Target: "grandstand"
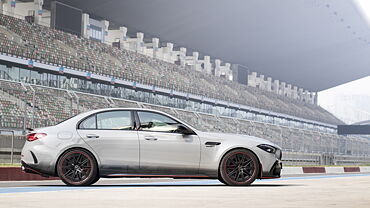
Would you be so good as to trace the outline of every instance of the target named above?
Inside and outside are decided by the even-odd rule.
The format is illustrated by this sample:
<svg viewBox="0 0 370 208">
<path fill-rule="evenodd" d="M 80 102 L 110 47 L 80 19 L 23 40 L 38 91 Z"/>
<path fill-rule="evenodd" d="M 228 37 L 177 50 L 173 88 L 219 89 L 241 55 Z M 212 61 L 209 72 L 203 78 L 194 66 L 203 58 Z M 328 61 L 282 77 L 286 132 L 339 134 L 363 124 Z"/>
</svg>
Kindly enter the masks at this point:
<svg viewBox="0 0 370 208">
<path fill-rule="evenodd" d="M 4 15 L 0 15 L 0 23 L 6 31 L 20 37 L 19 42 L 6 38 L 0 48 L 1 52 L 14 55 L 19 56 L 43 63 L 56 64 L 100 75 L 138 82 L 139 83 L 193 94 L 249 106 L 257 108 L 307 119 L 336 125 L 342 123 L 332 115 L 318 106 L 299 101 L 278 95 L 274 93 L 243 85 L 215 76 L 210 76 L 204 73 L 192 70 L 189 68 L 156 59 L 130 51 L 113 47 L 106 44 L 87 39 L 81 38 L 71 34 L 51 29 L 47 27 L 34 24 L 30 24 L 24 20 Z M 24 81 L 29 82 L 34 82 L 35 80 Z"/>
<path fill-rule="evenodd" d="M 280 145 L 287 153 L 284 159 L 288 163 L 321 164 L 328 157 L 333 161 L 340 156 L 341 163 L 368 163 L 370 154 L 370 141 L 363 138 L 336 135 L 336 125 L 344 123 L 319 106 L 304 100 L 299 100 L 258 88 L 240 84 L 224 77 L 214 76 L 194 69 L 190 66 L 172 63 L 123 48 L 118 48 L 107 44 L 36 24 L 11 16 L 0 14 L 0 50 L 2 58 L 0 62 L 0 128 L 14 131 L 53 125 L 78 113 L 93 109 L 109 107 L 143 107 L 157 109 L 173 115 L 204 131 L 247 134 L 268 139 Z"/>
</svg>

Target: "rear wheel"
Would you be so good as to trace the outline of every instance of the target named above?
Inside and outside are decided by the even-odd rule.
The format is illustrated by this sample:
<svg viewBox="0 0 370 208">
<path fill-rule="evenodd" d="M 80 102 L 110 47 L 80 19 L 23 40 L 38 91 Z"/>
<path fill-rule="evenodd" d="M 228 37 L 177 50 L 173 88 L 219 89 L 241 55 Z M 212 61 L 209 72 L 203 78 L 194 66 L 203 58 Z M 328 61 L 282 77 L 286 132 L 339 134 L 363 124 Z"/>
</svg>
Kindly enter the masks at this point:
<svg viewBox="0 0 370 208">
<path fill-rule="evenodd" d="M 255 181 L 259 172 L 259 163 L 257 158 L 251 151 L 243 149 L 236 149 L 238 150 L 233 150 L 226 154 L 222 160 L 220 166 L 220 173 L 221 179 L 220 181 L 228 185 L 237 186 L 249 185 Z"/>
<path fill-rule="evenodd" d="M 65 184 L 75 186 L 83 186 L 90 185 L 100 179 L 99 178 L 97 168 L 97 164 L 92 154 L 85 150 L 79 149 L 74 149 L 66 152 L 62 155 L 58 162 L 57 167 L 57 173 L 60 178 Z"/>
</svg>

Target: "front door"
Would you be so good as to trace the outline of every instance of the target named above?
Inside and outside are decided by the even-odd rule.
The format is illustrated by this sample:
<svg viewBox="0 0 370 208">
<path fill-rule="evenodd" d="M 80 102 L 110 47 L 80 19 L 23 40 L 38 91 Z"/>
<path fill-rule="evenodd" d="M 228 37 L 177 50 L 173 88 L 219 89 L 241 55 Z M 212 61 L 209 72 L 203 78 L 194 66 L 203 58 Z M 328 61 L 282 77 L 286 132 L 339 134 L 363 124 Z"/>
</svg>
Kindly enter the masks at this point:
<svg viewBox="0 0 370 208">
<path fill-rule="evenodd" d="M 177 127 L 180 123 L 177 121 L 165 115 L 154 112 L 144 111 L 136 111 L 140 122 L 140 126 L 138 132 L 140 144 L 140 171 L 146 173 L 165 175 L 171 175 L 198 174 L 200 158 L 200 143 L 198 135 L 183 135 L 179 133 L 176 133 Z"/>
</svg>

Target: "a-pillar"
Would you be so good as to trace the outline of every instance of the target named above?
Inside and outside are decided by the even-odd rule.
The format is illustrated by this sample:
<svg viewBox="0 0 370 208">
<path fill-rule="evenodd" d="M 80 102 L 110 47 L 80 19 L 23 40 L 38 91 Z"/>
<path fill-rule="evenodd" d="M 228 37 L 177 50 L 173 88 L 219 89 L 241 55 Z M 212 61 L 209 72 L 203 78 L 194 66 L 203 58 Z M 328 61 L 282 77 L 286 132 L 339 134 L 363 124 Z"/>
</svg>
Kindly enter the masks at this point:
<svg viewBox="0 0 370 208">
<path fill-rule="evenodd" d="M 89 15 L 90 14 L 84 13 L 82 15 L 82 24 L 81 31 L 82 29 L 81 33 L 82 37 L 87 38 L 89 38 L 90 25 L 89 22 Z"/>
<path fill-rule="evenodd" d="M 40 24 L 42 20 L 43 10 L 43 6 L 44 0 L 34 0 L 34 6 L 35 22 L 36 24 Z"/>
</svg>

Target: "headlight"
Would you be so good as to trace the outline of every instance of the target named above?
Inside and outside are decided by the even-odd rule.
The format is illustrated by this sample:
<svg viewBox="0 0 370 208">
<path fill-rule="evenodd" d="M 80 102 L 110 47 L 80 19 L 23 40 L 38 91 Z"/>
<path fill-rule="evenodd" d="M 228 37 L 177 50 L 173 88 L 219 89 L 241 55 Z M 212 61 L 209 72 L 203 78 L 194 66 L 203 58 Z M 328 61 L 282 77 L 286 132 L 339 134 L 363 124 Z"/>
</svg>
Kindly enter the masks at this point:
<svg viewBox="0 0 370 208">
<path fill-rule="evenodd" d="M 256 146 L 263 150 L 269 153 L 275 154 L 277 149 L 277 148 L 274 147 L 270 145 L 266 144 L 263 144 Z"/>
</svg>

